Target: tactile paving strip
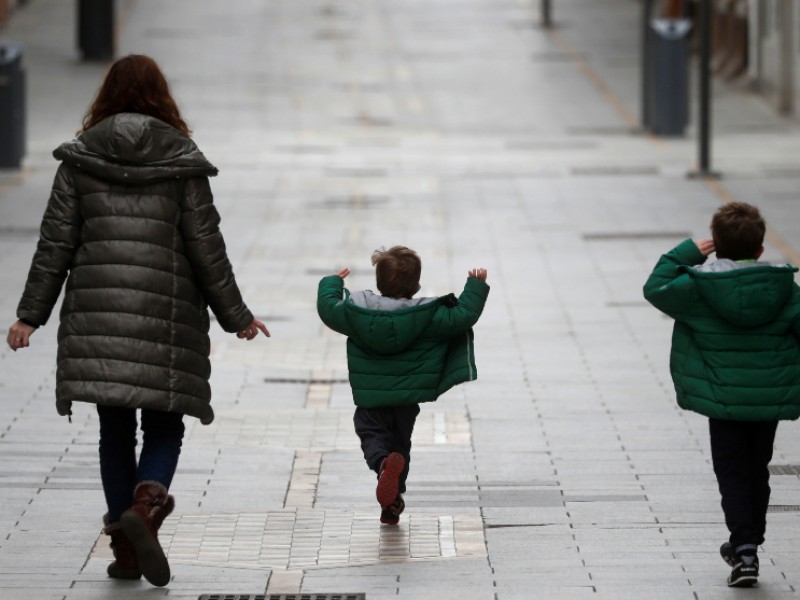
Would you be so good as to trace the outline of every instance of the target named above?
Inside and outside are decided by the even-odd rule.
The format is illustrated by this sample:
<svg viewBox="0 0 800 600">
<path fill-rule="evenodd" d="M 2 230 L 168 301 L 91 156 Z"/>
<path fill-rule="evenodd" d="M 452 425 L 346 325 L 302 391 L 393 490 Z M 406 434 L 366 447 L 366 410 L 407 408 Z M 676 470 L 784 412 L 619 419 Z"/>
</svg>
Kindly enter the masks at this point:
<svg viewBox="0 0 800 600">
<path fill-rule="evenodd" d="M 360 514 L 347 511 L 308 509 L 286 509 L 262 513 L 222 514 L 186 514 L 166 520 L 159 534 L 161 543 L 170 560 L 243 568 L 302 569 L 357 564 L 361 565 L 387 561 L 487 556 L 481 516 L 474 515 L 440 516 L 430 514 L 402 516 L 399 526 L 380 525 L 375 514 Z M 92 554 L 93 558 L 111 558 L 107 536 L 101 536 Z"/>
</svg>

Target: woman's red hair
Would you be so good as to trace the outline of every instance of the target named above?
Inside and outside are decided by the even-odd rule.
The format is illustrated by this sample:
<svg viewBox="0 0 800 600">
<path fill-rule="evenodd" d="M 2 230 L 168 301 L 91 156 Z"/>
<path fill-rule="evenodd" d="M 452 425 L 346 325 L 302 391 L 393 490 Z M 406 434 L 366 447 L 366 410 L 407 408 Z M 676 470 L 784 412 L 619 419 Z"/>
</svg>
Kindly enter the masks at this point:
<svg viewBox="0 0 800 600">
<path fill-rule="evenodd" d="M 166 79 L 154 60 L 146 55 L 129 55 L 115 61 L 110 68 L 92 104 L 84 117 L 82 131 L 86 131 L 108 117 L 119 113 L 128 112 L 145 114 L 161 120 L 187 135 L 191 132 L 182 117 L 175 101 L 172 97 Z"/>
</svg>

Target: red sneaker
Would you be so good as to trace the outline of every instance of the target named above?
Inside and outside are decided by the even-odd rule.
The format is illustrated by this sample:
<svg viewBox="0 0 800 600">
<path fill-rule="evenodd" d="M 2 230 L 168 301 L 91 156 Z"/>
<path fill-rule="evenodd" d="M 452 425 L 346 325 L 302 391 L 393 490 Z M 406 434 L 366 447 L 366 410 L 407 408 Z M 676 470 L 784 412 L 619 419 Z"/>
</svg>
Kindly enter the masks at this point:
<svg viewBox="0 0 800 600">
<path fill-rule="evenodd" d="M 379 478 L 376 490 L 376 496 L 379 503 L 383 509 L 388 509 L 398 496 L 399 492 L 399 481 L 405 465 L 405 459 L 401 454 L 394 452 L 388 455 L 383 461 L 380 468 Z"/>
<path fill-rule="evenodd" d="M 398 494 L 394 502 L 389 507 L 382 510 L 380 519 L 381 523 L 392 525 L 397 525 L 399 521 L 399 517 L 405 509 L 405 504 L 402 495 Z"/>
</svg>

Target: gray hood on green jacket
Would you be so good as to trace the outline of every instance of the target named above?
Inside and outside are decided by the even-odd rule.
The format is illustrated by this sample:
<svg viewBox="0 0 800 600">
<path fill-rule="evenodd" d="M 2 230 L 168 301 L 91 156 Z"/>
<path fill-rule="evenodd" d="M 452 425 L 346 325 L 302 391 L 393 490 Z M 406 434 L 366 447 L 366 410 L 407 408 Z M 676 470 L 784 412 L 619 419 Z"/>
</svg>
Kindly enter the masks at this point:
<svg viewBox="0 0 800 600">
<path fill-rule="evenodd" d="M 190 138 L 161 120 L 139 113 L 119 113 L 104 120 L 82 134 L 76 139 L 62 144 L 53 153 L 54 157 L 70 165 L 78 167 L 104 179 L 120 183 L 139 185 L 172 178 L 186 178 L 196 176 L 214 176 L 218 171 L 205 157 Z"/>
<path fill-rule="evenodd" d="M 797 269 L 789 265 L 774 265 L 764 262 L 739 262 L 726 259 L 722 259 L 699 266 L 683 268 L 694 280 L 701 295 L 716 313 L 725 320 L 739 327 L 754 327 L 771 322 L 783 308 L 792 294 L 794 287 L 794 273 Z"/>
<path fill-rule="evenodd" d="M 348 320 L 353 330 L 351 337 L 357 344 L 374 352 L 382 354 L 393 354 L 404 351 L 410 346 L 424 333 L 433 317 L 436 307 L 445 302 L 455 303 L 455 297 L 451 295 L 439 298 L 397 299 L 380 296 L 371 292 L 356 292 L 351 295 L 349 291 L 345 289 L 345 304 L 347 311 Z"/>
</svg>

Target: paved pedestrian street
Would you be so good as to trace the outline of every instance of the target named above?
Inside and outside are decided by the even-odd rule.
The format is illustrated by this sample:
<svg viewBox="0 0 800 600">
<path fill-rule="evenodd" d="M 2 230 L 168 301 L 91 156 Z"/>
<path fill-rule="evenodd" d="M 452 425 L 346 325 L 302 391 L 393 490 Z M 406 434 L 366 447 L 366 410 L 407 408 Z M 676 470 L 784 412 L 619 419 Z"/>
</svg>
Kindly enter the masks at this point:
<svg viewBox="0 0 800 600">
<path fill-rule="evenodd" d="M 800 263 L 799 193 L 800 121 L 782 117 L 743 85 L 715 81 L 713 161 L 721 180 L 687 179 L 696 161 L 695 118 L 685 138 L 656 138 L 639 132 L 639 3 L 632 0 L 553 0 L 555 29 L 541 28 L 538 2 L 529 0 L 169 0 L 118 1 L 118 54 L 147 53 L 160 63 L 200 148 L 221 173 L 211 182 L 228 250 L 245 300 L 273 334 L 244 343 L 212 323 L 212 390 L 216 420 L 206 427 L 190 417 L 172 493 L 177 505 L 160 532 L 173 572 L 166 588 L 106 577 L 111 551 L 101 529 L 105 507 L 98 466 L 98 421 L 92 405 L 75 405 L 72 424 L 54 411 L 57 316 L 36 333 L 25 351 L 0 353 L 0 600 L 196 599 L 205 594 L 365 594 L 368 600 L 641 600 L 790 599 L 800 594 L 800 437 L 797 423 L 781 423 L 776 440 L 768 527 L 758 587 L 740 593 L 725 586 L 729 569 L 717 552 L 727 535 L 711 464 L 706 419 L 677 408 L 668 369 L 671 322 L 643 301 L 641 287 L 658 257 L 687 237 L 708 238 L 708 222 L 719 203 L 738 198 L 760 206 L 769 225 L 765 259 Z M 414 247 L 423 259 L 422 296 L 460 292 L 470 268 L 487 267 L 491 294 L 474 334 L 479 378 L 422 407 L 414 436 L 406 509 L 398 527 L 380 525 L 374 475 L 365 466 L 353 427 L 344 338 L 324 328 L 315 312 L 318 279 L 348 266 L 350 289 L 374 288 L 371 251 L 396 244 Z M 0 307 L 7 327 L 13 322 L 56 167 L 51 150 L 74 135 L 108 65 L 79 61 L 75 40 L 75 2 L 29 0 L 0 32 L 0 43 L 22 43 L 28 84 L 27 153 L 22 170 L 0 170 Z"/>
</svg>

